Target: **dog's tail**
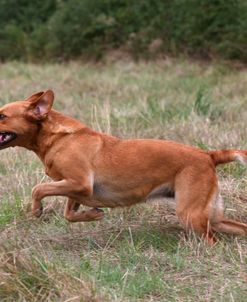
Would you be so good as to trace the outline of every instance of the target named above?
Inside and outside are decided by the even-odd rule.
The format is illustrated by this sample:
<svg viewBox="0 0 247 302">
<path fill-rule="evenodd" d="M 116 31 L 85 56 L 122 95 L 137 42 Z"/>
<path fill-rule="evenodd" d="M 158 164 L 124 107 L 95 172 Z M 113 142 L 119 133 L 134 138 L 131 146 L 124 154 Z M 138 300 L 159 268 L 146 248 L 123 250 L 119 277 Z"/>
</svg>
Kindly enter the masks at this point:
<svg viewBox="0 0 247 302">
<path fill-rule="evenodd" d="M 214 151 L 209 151 L 207 152 L 211 157 L 215 165 L 223 164 L 228 163 L 234 161 L 238 161 L 244 165 L 246 165 L 247 167 L 247 150 L 216 150 Z"/>
</svg>

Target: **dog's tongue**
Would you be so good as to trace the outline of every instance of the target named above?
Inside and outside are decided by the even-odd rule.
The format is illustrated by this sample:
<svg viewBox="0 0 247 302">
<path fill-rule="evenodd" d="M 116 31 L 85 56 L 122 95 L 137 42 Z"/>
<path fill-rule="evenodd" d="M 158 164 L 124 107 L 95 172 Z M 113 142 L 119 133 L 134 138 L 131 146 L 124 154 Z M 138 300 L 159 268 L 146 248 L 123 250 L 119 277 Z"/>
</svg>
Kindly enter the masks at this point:
<svg viewBox="0 0 247 302">
<path fill-rule="evenodd" d="M 1 134 L 0 135 L 0 143 L 2 143 L 7 141 L 12 137 L 10 136 L 12 135 L 3 133 Z"/>
<path fill-rule="evenodd" d="M 4 134 L 0 134 L 0 143 L 4 141 L 5 134 L 4 136 Z"/>
</svg>

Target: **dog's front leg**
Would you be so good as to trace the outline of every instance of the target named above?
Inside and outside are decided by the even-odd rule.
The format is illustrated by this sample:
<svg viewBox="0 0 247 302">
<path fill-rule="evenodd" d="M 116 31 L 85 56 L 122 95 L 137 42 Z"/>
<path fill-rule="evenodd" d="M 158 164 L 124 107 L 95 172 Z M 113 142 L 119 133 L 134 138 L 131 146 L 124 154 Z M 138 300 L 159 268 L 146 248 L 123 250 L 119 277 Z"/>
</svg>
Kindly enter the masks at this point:
<svg viewBox="0 0 247 302">
<path fill-rule="evenodd" d="M 84 182 L 78 183 L 74 181 L 61 180 L 61 181 L 39 184 L 34 187 L 32 191 L 32 212 L 36 217 L 40 217 L 42 213 L 42 205 L 41 201 L 44 197 L 51 196 L 66 196 L 71 198 L 77 200 L 89 197 L 92 195 L 92 187 L 87 183 L 89 182 Z"/>
<path fill-rule="evenodd" d="M 78 209 L 78 202 L 74 201 L 73 199 L 69 198 L 66 204 L 66 206 L 64 212 L 64 216 L 68 221 L 73 222 L 91 221 L 95 220 L 99 220 L 103 218 L 104 217 L 104 213 L 103 210 L 97 208 L 93 208 L 89 210 L 85 211 L 77 211 Z"/>
</svg>

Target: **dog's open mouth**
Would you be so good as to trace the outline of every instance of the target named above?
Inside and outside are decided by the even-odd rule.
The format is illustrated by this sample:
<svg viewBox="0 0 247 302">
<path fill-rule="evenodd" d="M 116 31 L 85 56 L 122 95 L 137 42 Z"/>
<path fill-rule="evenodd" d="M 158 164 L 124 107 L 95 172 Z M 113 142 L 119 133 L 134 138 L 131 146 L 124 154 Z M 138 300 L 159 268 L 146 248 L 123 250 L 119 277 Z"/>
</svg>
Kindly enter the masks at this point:
<svg viewBox="0 0 247 302">
<path fill-rule="evenodd" d="M 0 132 L 0 147 L 5 145 L 7 144 L 16 138 L 18 136 L 14 133 L 10 132 Z"/>
</svg>

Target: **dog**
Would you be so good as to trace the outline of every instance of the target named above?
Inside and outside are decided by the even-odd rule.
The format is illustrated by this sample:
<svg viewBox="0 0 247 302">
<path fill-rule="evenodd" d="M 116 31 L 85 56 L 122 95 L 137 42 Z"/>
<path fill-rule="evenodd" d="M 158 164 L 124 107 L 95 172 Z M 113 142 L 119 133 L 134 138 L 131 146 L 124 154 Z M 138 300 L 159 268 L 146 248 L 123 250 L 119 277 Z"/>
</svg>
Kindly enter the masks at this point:
<svg viewBox="0 0 247 302">
<path fill-rule="evenodd" d="M 231 150 L 204 151 L 196 148 L 171 141 L 146 139 L 132 139 L 126 140 L 94 131 L 79 121 L 64 115 L 52 109 L 55 94 L 50 90 L 32 95 L 22 101 L 12 102 L 0 108 L 0 149 L 17 146 L 23 147 L 35 152 L 45 166 L 45 172 L 54 182 L 37 184 L 32 191 L 32 212 L 36 217 L 40 217 L 42 213 L 42 199 L 48 196 L 64 196 L 68 197 L 63 216 L 70 222 L 78 222 L 98 220 L 102 219 L 104 215 L 102 208 L 106 207 L 111 208 L 129 206 L 154 198 L 167 196 L 176 198 L 176 213 L 179 220 L 186 230 L 192 230 L 211 245 L 216 242 L 215 233 L 220 232 L 241 235 L 247 235 L 247 224 L 225 218 L 224 213 L 223 200 L 220 194 L 215 167 L 219 164 L 223 164 L 238 160 L 243 164 L 247 164 L 247 151 Z M 92 208 L 85 211 L 79 211 L 80 204 Z"/>
</svg>

